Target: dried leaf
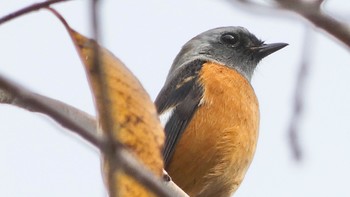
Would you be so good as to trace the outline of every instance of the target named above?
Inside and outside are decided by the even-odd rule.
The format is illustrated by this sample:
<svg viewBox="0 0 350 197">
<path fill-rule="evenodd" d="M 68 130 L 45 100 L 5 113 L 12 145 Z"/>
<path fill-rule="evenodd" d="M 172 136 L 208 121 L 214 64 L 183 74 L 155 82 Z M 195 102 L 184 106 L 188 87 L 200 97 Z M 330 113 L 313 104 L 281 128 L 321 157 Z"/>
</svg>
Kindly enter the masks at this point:
<svg viewBox="0 0 350 197">
<path fill-rule="evenodd" d="M 117 140 L 127 147 L 140 161 L 158 177 L 162 176 L 163 162 L 161 152 L 164 139 L 164 133 L 159 121 L 155 107 L 149 96 L 140 83 L 121 61 L 106 49 L 99 46 L 101 69 L 94 68 L 93 53 L 93 49 L 95 41 L 87 38 L 70 28 L 61 16 L 56 13 L 67 29 L 74 43 L 84 65 L 90 86 L 92 90 L 99 116 L 98 119 L 103 132 L 112 132 L 110 136 L 112 136 L 113 140 Z M 119 170 L 115 175 L 117 186 L 116 196 L 154 196 L 146 191 L 144 187 L 135 181 L 134 178 L 129 177 Z M 103 105 L 108 104 L 108 109 L 111 114 L 114 123 L 111 131 L 106 131 L 103 119 L 107 117 L 100 116 L 103 114 Z M 102 100 L 100 86 L 98 78 L 99 70 L 103 70 L 103 75 L 108 94 L 107 100 Z"/>
</svg>

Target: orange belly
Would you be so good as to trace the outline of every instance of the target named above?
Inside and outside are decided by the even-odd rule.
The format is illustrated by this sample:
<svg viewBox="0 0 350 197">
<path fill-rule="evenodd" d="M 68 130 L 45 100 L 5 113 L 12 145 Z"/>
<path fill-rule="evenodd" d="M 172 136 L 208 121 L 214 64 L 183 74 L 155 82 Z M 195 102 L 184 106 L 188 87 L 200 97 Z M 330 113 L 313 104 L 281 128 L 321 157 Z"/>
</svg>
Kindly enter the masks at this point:
<svg viewBox="0 0 350 197">
<path fill-rule="evenodd" d="M 166 170 L 172 178 L 175 183 L 191 196 L 210 196 L 225 197 L 230 195 L 236 190 L 243 179 L 247 169 L 251 163 L 255 150 L 258 136 L 259 116 L 258 102 L 253 89 L 248 81 L 236 71 L 227 67 L 213 63 L 205 63 L 200 72 L 200 80 L 204 87 L 204 96 L 199 107 L 192 120 L 187 127 L 177 145 L 173 156 Z"/>
</svg>

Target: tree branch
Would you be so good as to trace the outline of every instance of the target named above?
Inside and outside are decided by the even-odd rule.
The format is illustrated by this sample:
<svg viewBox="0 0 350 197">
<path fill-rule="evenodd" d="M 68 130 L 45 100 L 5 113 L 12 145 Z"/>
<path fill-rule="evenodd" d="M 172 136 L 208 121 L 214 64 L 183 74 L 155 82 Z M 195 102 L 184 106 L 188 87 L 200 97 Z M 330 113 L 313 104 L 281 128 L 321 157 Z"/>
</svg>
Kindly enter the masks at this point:
<svg viewBox="0 0 350 197">
<path fill-rule="evenodd" d="M 294 158 L 297 160 L 302 160 L 302 150 L 300 146 L 300 143 L 298 139 L 298 128 L 300 124 L 301 118 L 302 113 L 304 108 L 304 96 L 306 85 L 307 80 L 310 67 L 311 48 L 313 45 L 312 31 L 311 31 L 310 27 L 306 27 L 303 43 L 302 55 L 298 73 L 296 83 L 294 94 L 294 105 L 291 119 L 290 120 L 289 133 L 288 131 L 290 144 L 292 148 Z"/>
<path fill-rule="evenodd" d="M 266 5 L 256 2 L 252 0 L 229 0 L 229 2 L 237 4 L 242 5 L 249 9 L 254 9 L 254 14 L 255 12 L 267 14 L 272 14 L 276 12 L 285 10 L 290 11 L 296 13 L 304 18 L 315 26 L 315 27 L 323 30 L 338 40 L 350 49 L 350 24 L 342 22 L 323 12 L 321 6 L 324 1 L 322 0 L 316 0 L 312 1 L 304 0 L 292 0 L 294 1 L 286 0 L 275 0 L 272 5 Z"/>
<path fill-rule="evenodd" d="M 132 176 L 140 183 L 145 186 L 159 196 L 164 197 L 187 197 L 188 195 L 171 181 L 167 182 L 162 181 L 157 178 L 148 170 L 142 165 L 139 164 L 135 158 L 130 155 L 125 149 L 118 149 L 116 152 L 116 159 L 123 168 L 124 172 L 131 176 Z M 151 180 L 150 177 L 154 177 Z"/>
<path fill-rule="evenodd" d="M 109 106 L 110 100 L 110 93 L 108 90 L 108 86 L 107 81 L 104 76 L 106 76 L 104 67 L 101 64 L 101 55 L 100 50 L 98 44 L 100 39 L 99 28 L 99 0 L 91 0 L 90 8 L 91 16 L 90 20 L 91 22 L 92 37 L 95 42 L 93 42 L 93 63 L 92 67 L 97 74 L 97 85 L 100 92 L 101 101 L 100 106 L 101 108 L 98 110 L 99 116 L 98 120 L 100 123 L 108 141 L 108 146 L 112 149 L 104 152 L 105 162 L 107 162 L 109 167 L 109 171 L 107 174 L 108 192 L 110 197 L 117 197 L 117 190 L 116 186 L 118 183 L 115 174 L 119 170 L 121 166 L 126 167 L 126 165 L 118 165 L 115 158 L 115 154 L 121 152 L 121 147 L 116 145 L 120 142 L 114 140 L 113 131 L 113 125 L 114 121 L 112 117 L 112 113 Z"/>
<path fill-rule="evenodd" d="M 73 107 L 56 100 L 45 97 L 38 94 L 33 93 L 23 88 L 1 75 L 0 76 L 0 102 L 14 105 L 20 107 L 24 108 L 30 111 L 43 113 L 53 118 L 53 119 L 64 127 L 74 132 L 82 137 L 100 149 L 104 150 L 105 139 L 101 136 L 97 134 L 96 129 L 96 124 L 93 118 L 89 115 Z"/>
<path fill-rule="evenodd" d="M 309 2 L 309 1 L 298 0 L 294 1 L 284 0 L 276 0 L 280 5 L 284 9 L 292 11 L 300 15 L 306 19 L 310 22 L 315 25 L 316 28 L 321 28 L 344 44 L 350 49 L 350 28 L 349 24 L 342 22 L 323 12 L 322 13 L 321 5 L 323 1 L 313 1 Z"/>
<path fill-rule="evenodd" d="M 45 114 L 52 118 L 62 126 L 77 134 L 84 139 L 96 146 L 100 151 L 105 153 L 107 149 L 106 140 L 103 136 L 97 134 L 95 119 L 91 116 L 73 107 L 61 102 L 32 92 L 18 85 L 1 75 L 0 76 L 0 103 L 15 105 L 33 112 L 37 112 Z M 117 163 L 125 172 L 131 176 L 135 176 L 139 182 L 147 187 L 159 196 L 181 196 L 185 197 L 187 196 L 173 181 L 165 182 L 156 177 L 123 148 L 119 148 L 116 152 L 116 156 L 112 157 L 115 163 Z M 122 145 L 117 142 L 116 146 L 122 147 Z"/>
<path fill-rule="evenodd" d="M 36 11 L 43 8 L 47 7 L 53 4 L 63 2 L 68 1 L 70 0 L 49 0 L 40 3 L 36 3 L 29 6 L 21 9 L 15 12 L 9 14 L 1 18 L 0 19 L 0 25 L 13 19 L 28 13 L 31 12 Z"/>
</svg>

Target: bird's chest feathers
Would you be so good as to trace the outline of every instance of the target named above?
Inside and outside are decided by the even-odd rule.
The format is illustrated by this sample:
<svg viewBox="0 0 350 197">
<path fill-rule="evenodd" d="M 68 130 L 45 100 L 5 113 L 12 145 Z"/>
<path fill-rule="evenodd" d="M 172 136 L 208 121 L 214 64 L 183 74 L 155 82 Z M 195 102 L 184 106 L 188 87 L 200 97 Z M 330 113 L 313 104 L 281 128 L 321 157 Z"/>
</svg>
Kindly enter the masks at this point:
<svg viewBox="0 0 350 197">
<path fill-rule="evenodd" d="M 189 157 L 194 162 L 198 162 L 197 169 L 199 174 L 208 172 L 215 176 L 216 173 L 221 176 L 227 172 L 227 176 L 240 176 L 245 173 L 252 159 L 255 149 L 258 132 L 259 116 L 258 103 L 254 92 L 249 82 L 236 71 L 220 65 L 208 63 L 203 65 L 200 75 L 200 81 L 204 88 L 204 94 L 199 107 L 196 112 L 192 120 L 183 134 L 177 148 L 181 153 L 187 152 Z M 187 150 L 179 150 L 183 148 Z M 240 179 L 244 177 L 236 177 Z"/>
<path fill-rule="evenodd" d="M 169 174 L 173 177 L 174 181 L 189 193 L 194 193 L 205 190 L 206 186 L 210 185 L 219 189 L 224 185 L 230 185 L 230 187 L 222 188 L 222 192 L 232 193 L 236 189 L 242 180 L 254 154 L 257 140 L 259 120 L 259 114 L 258 103 L 254 92 L 248 81 L 237 72 L 224 66 L 210 63 L 206 63 L 202 67 L 199 80 L 203 86 L 204 94 L 199 106 L 177 145 L 171 162 L 168 169 Z"/>
<path fill-rule="evenodd" d="M 192 131 L 197 133 L 196 141 L 201 144 L 201 141 L 209 142 L 216 148 L 212 151 L 221 151 L 217 154 L 230 154 L 228 157 L 233 153 L 241 158 L 239 155 L 244 154 L 251 155 L 255 150 L 255 146 L 258 132 L 259 116 L 258 102 L 255 95 L 254 91 L 248 81 L 236 71 L 223 66 L 211 63 L 203 64 L 200 80 L 204 88 L 204 94 L 200 106 L 189 127 L 193 127 Z M 206 146 L 209 150 L 211 146 Z M 197 135 L 201 132 L 203 135 Z"/>
</svg>

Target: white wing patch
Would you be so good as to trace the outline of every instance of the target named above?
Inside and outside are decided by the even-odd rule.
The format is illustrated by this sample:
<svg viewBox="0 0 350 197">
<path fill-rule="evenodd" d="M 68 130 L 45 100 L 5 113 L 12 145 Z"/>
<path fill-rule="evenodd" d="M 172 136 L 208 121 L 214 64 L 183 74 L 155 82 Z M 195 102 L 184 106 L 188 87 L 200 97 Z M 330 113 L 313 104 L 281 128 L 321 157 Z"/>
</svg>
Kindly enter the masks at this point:
<svg viewBox="0 0 350 197">
<path fill-rule="evenodd" d="M 170 119 L 173 114 L 175 107 L 172 107 L 168 109 L 161 114 L 159 116 L 160 121 L 163 127 L 164 128 L 167 123 Z"/>
</svg>

